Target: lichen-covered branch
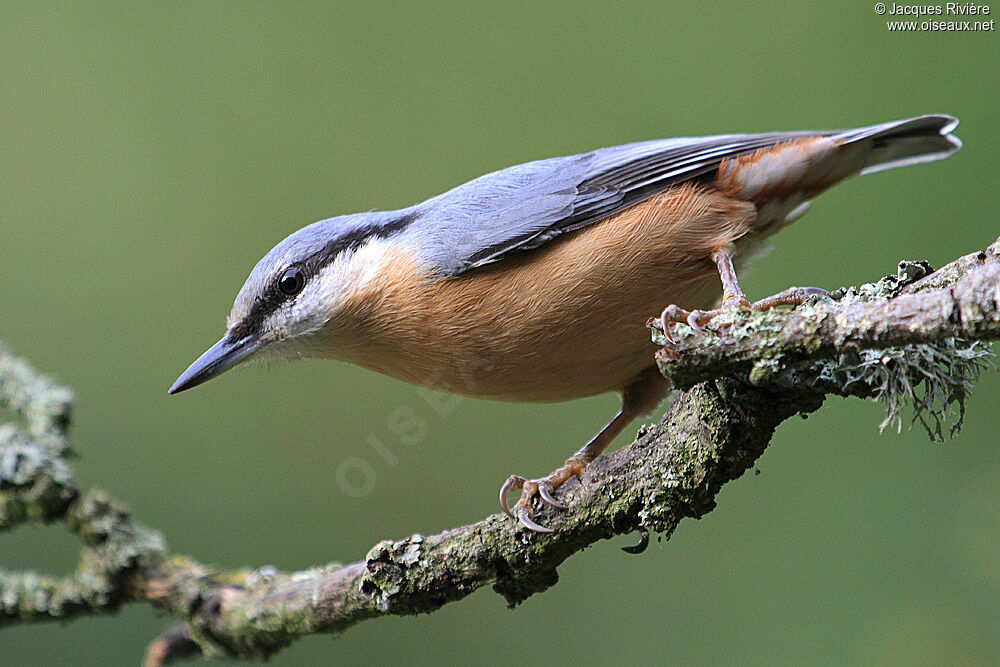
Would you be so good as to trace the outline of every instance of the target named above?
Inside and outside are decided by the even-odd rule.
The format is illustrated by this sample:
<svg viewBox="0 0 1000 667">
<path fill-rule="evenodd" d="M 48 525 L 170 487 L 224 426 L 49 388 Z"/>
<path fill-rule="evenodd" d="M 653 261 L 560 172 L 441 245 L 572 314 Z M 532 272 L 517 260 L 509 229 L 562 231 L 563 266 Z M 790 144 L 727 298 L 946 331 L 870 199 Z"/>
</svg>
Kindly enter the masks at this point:
<svg viewBox="0 0 1000 667">
<path fill-rule="evenodd" d="M 651 321 L 655 340 L 665 346 L 656 354 L 661 371 L 679 388 L 686 388 L 709 377 L 746 374 L 754 385 L 770 383 L 777 372 L 836 357 L 846 350 L 875 350 L 924 343 L 939 343 L 953 338 L 965 341 L 1000 338 L 1000 240 L 987 249 L 964 257 L 935 273 L 925 262 L 901 262 L 896 276 L 889 276 L 874 284 L 840 290 L 781 315 L 775 311 L 753 312 L 746 310 L 731 311 L 712 320 L 720 335 L 706 339 L 682 324 L 670 332 L 675 342 L 666 341 L 661 323 Z"/>
<path fill-rule="evenodd" d="M 148 647 L 146 665 L 158 665 L 189 655 L 263 657 L 306 634 L 340 631 L 362 620 L 385 615 L 427 613 L 489 584 L 513 606 L 557 582 L 557 567 L 567 558 L 596 541 L 638 530 L 670 535 L 680 520 L 710 512 L 720 487 L 749 469 L 767 446 L 777 425 L 792 415 L 815 411 L 828 393 L 885 399 L 894 421 L 903 402 L 911 404 L 920 418 L 938 427 L 948 406 L 960 406 L 987 358 L 981 340 L 1000 337 L 999 244 L 930 274 L 920 263 L 903 263 L 897 275 L 788 311 L 728 314 L 714 322 L 720 336 L 707 341 L 681 329 L 672 333 L 676 342 L 658 352 L 661 370 L 681 388 L 658 424 L 642 428 L 633 444 L 600 458 L 562 491 L 569 511 L 540 510 L 543 522 L 556 530 L 551 536 L 528 532 L 502 515 L 437 534 L 379 542 L 359 561 L 288 573 L 271 568 L 226 570 L 171 553 L 160 534 L 135 522 L 122 504 L 99 491 L 82 492 L 67 461 L 70 393 L 0 348 L 0 406 L 15 411 L 23 425 L 0 426 L 0 531 L 27 521 L 61 521 L 81 542 L 79 566 L 69 575 L 0 571 L 0 625 L 67 618 L 77 615 L 112 612 L 125 602 L 147 601 L 185 622 L 166 631 Z M 654 324 L 654 340 L 668 344 Z"/>
</svg>

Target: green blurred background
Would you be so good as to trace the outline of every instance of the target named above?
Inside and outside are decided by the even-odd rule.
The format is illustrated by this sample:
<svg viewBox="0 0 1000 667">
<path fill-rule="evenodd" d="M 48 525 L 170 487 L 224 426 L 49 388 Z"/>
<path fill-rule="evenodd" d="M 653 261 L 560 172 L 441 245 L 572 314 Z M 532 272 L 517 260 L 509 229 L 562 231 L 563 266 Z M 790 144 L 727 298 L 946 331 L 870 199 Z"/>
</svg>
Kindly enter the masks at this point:
<svg viewBox="0 0 1000 667">
<path fill-rule="evenodd" d="M 83 484 L 102 486 L 131 504 L 140 520 L 163 530 L 173 549 L 227 566 L 272 564 L 288 569 L 359 558 L 379 539 L 439 531 L 496 512 L 496 489 L 509 473 L 545 474 L 598 428 L 617 406 L 613 395 L 542 407 L 459 399 L 442 417 L 424 393 L 398 382 L 330 361 L 283 363 L 236 371 L 180 397 L 165 394 L 178 373 L 220 335 L 234 295 L 256 260 L 283 236 L 309 222 L 340 213 L 408 205 L 497 167 L 596 147 L 663 136 L 853 126 L 929 112 L 955 113 L 966 148 L 945 162 L 849 181 L 821 199 L 744 278 L 747 293 L 759 297 L 796 283 L 831 287 L 879 278 L 903 258 L 926 258 L 936 265 L 985 246 L 998 236 L 998 33 L 889 33 L 870 3 L 748 3 L 742 7 L 689 3 L 374 4 L 370 3 L 4 3 L 0 15 L 0 340 L 77 390 L 73 441 Z M 753 475 L 725 487 L 717 510 L 636 558 L 617 550 L 626 540 L 598 545 L 560 567 L 560 583 L 512 612 L 488 589 L 428 616 L 369 621 L 338 637 L 310 637 L 275 656 L 273 664 L 520 662 L 991 664 L 1000 657 L 1000 449 L 996 444 L 1000 373 L 993 372 L 976 389 L 962 436 L 943 445 L 930 443 L 921 429 L 878 436 L 881 406 L 832 398 L 819 414 L 783 425 Z M 141 604 L 109 617 L 3 630 L 1 664 L 136 664 L 146 643 L 171 621 Z M 74 564 L 75 543 L 55 527 L 0 535 L 0 567 L 64 571 Z M 428 422 L 427 438 L 409 446 L 392 433 L 386 416 L 401 406 Z M 345 493 L 366 481 L 353 468 L 361 459 L 374 471 L 368 494 Z M 376 453 L 375 438 L 395 464 Z"/>
</svg>

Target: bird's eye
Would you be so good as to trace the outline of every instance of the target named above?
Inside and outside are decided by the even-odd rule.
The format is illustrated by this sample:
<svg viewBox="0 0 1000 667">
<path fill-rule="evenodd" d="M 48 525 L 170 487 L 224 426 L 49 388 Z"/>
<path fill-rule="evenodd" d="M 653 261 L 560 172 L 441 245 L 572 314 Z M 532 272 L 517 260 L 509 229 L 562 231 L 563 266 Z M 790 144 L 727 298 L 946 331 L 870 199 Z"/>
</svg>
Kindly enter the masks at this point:
<svg viewBox="0 0 1000 667">
<path fill-rule="evenodd" d="M 293 296 L 299 293 L 303 289 L 305 282 L 305 277 L 304 273 L 301 269 L 294 267 L 290 267 L 283 272 L 278 281 L 278 286 L 281 292 L 287 296 Z"/>
</svg>

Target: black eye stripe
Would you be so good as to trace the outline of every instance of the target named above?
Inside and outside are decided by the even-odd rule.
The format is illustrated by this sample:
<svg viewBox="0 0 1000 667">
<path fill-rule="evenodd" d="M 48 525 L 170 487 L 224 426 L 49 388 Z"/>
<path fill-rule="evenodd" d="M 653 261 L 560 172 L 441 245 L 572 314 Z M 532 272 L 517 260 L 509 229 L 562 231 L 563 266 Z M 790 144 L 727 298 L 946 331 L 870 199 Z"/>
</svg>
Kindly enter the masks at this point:
<svg viewBox="0 0 1000 667">
<path fill-rule="evenodd" d="M 419 218 L 419 213 L 413 212 L 401 216 L 378 227 L 369 227 L 357 229 L 340 236 L 330 241 L 320 249 L 300 263 L 309 276 L 317 275 L 323 268 L 331 263 L 344 252 L 357 250 L 368 241 L 374 239 L 384 239 L 404 229 Z"/>
<path fill-rule="evenodd" d="M 256 298 L 247 315 L 230 330 L 228 338 L 232 343 L 248 336 L 260 334 L 267 318 L 285 302 L 297 295 L 308 281 L 344 252 L 357 249 L 372 239 L 383 239 L 406 228 L 419 217 L 419 213 L 410 212 L 378 226 L 366 227 L 349 232 L 331 240 L 318 250 L 290 267 L 286 267 L 277 278 L 272 278 L 261 295 Z M 290 294 L 283 291 L 279 285 L 285 273 L 294 268 L 302 272 L 302 287 L 297 291 Z"/>
</svg>

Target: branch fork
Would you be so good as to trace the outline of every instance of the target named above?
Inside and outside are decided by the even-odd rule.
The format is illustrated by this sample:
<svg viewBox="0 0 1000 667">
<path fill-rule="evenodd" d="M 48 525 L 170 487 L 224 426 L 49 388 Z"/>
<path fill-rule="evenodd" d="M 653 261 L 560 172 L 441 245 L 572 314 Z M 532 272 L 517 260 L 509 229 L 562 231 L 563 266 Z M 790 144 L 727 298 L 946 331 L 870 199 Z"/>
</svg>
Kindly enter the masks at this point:
<svg viewBox="0 0 1000 667">
<path fill-rule="evenodd" d="M 644 543 L 652 531 L 668 538 L 683 517 L 700 517 L 713 509 L 719 488 L 751 469 L 782 420 L 819 409 L 828 394 L 883 399 L 896 425 L 900 409 L 908 402 L 932 435 L 940 436 L 950 408 L 958 407 L 959 423 L 970 387 L 990 361 L 984 342 L 1000 337 L 1000 241 L 934 272 L 923 262 L 902 262 L 897 273 L 873 284 L 841 290 L 790 311 L 731 312 L 712 320 L 718 336 L 707 338 L 677 326 L 671 342 L 652 324 L 659 369 L 679 389 L 658 423 L 641 427 L 633 444 L 597 458 L 578 481 L 566 483 L 569 510 L 539 512 L 552 535 L 530 533 L 500 514 L 440 533 L 379 542 L 362 560 L 287 573 L 271 568 L 225 570 L 171 552 L 161 534 L 136 522 L 123 504 L 101 491 L 82 492 L 69 463 L 68 427 L 73 394 L 0 347 L 0 406 L 15 413 L 21 423 L 0 425 L 0 531 L 28 522 L 60 522 L 81 542 L 78 568 L 69 575 L 0 571 L 0 626 L 113 612 L 126 602 L 147 602 L 182 620 L 148 645 L 145 664 L 154 667 L 191 655 L 263 658 L 307 634 L 342 631 L 364 619 L 431 612 L 488 584 L 512 606 L 557 583 L 559 564 L 592 543 L 639 530 Z"/>
</svg>

